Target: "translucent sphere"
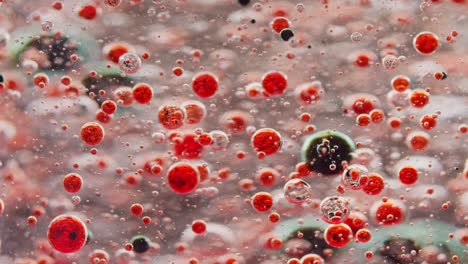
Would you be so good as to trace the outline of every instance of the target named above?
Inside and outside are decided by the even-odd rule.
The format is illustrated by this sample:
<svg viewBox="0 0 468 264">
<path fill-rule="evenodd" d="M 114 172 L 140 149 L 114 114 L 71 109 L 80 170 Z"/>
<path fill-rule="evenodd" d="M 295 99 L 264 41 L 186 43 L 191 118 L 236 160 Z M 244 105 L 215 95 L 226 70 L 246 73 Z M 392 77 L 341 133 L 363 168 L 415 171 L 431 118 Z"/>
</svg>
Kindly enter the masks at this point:
<svg viewBox="0 0 468 264">
<path fill-rule="evenodd" d="M 331 196 L 322 200 L 320 207 L 320 213 L 323 220 L 328 223 L 332 224 L 336 224 L 344 222 L 347 217 L 348 217 L 350 212 L 349 207 L 349 202 L 343 198 L 338 196 Z"/>
<path fill-rule="evenodd" d="M 220 130 L 215 130 L 210 132 L 213 142 L 211 145 L 212 149 L 217 150 L 221 150 L 226 149 L 229 143 L 229 138 L 226 133 Z"/>
<path fill-rule="evenodd" d="M 311 198 L 312 191 L 310 185 L 306 182 L 300 179 L 290 179 L 285 185 L 283 190 L 285 198 L 289 201 L 288 202 L 296 204 L 300 204 L 307 200 Z"/>
<path fill-rule="evenodd" d="M 137 54 L 131 53 L 126 53 L 122 55 L 121 55 L 119 59 L 119 66 L 122 71 L 128 74 L 133 74 L 137 72 L 140 69 L 141 65 L 141 60 Z"/>
<path fill-rule="evenodd" d="M 355 164 L 349 166 L 343 171 L 342 176 L 342 183 L 343 183 L 345 187 L 350 188 L 356 190 L 363 188 L 367 182 L 367 179 L 368 171 L 366 167 L 361 165 Z"/>
</svg>

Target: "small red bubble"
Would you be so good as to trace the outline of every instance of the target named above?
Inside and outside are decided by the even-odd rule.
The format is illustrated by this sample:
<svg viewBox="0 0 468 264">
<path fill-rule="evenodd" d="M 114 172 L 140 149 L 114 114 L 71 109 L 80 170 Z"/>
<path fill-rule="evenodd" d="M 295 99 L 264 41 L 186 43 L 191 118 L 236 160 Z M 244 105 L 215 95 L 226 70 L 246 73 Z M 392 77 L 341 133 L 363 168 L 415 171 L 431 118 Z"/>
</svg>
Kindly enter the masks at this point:
<svg viewBox="0 0 468 264">
<path fill-rule="evenodd" d="M 218 81 L 217 77 L 210 73 L 201 73 L 194 76 L 194 77 L 192 81 L 192 88 L 195 94 L 201 98 L 209 98 L 215 95 L 216 92 L 218 88 Z"/>
<path fill-rule="evenodd" d="M 407 185 L 411 185 L 415 183 L 416 182 L 418 178 L 418 174 L 417 170 L 414 167 L 408 166 L 401 168 L 399 172 L 399 178 L 402 183 Z"/>
<path fill-rule="evenodd" d="M 94 19 L 97 15 L 97 10 L 95 6 L 91 5 L 85 5 L 87 6 L 83 6 L 79 12 L 79 16 L 85 19 L 90 20 Z"/>
<path fill-rule="evenodd" d="M 289 28 L 290 24 L 289 20 L 287 18 L 281 17 L 277 17 L 271 22 L 271 26 L 273 30 L 277 33 L 280 33 L 283 29 L 288 28 Z"/>
<path fill-rule="evenodd" d="M 364 243 L 370 241 L 371 237 L 371 232 L 367 229 L 360 229 L 356 234 L 356 238 L 359 242 Z"/>
<path fill-rule="evenodd" d="M 284 92 L 287 87 L 287 79 L 286 75 L 280 72 L 274 71 L 265 74 L 262 78 L 262 86 L 265 91 L 267 95 L 272 96 L 280 95 L 284 93 Z"/>
<path fill-rule="evenodd" d="M 270 210 L 272 208 L 273 204 L 273 199 L 272 195 L 266 192 L 259 192 L 253 195 L 251 203 L 252 203 L 252 207 L 259 212 L 266 212 Z"/>
<path fill-rule="evenodd" d="M 384 202 L 377 202 L 370 211 L 375 211 L 374 215 L 375 219 L 376 222 L 383 225 L 391 225 L 400 224 L 404 219 L 404 209 L 398 203 L 388 200 L 390 201 Z"/>
<path fill-rule="evenodd" d="M 82 186 L 83 182 L 83 181 L 80 175 L 73 173 L 68 173 L 64 178 L 63 182 L 64 188 L 67 192 L 74 193 L 79 192 Z"/>
<path fill-rule="evenodd" d="M 103 140 L 104 136 L 104 130 L 102 126 L 97 123 L 93 122 L 89 122 L 84 124 L 81 128 L 80 134 L 81 136 L 82 141 L 88 145 L 95 146 L 93 145 L 98 145 Z"/>
<path fill-rule="evenodd" d="M 143 213 L 143 206 L 141 204 L 137 203 L 136 204 L 132 204 L 130 208 L 130 211 L 133 216 L 138 217 L 142 215 Z"/>
<path fill-rule="evenodd" d="M 275 130 L 270 128 L 264 128 L 256 131 L 252 136 L 251 143 L 254 148 L 258 153 L 262 152 L 266 155 L 271 155 L 279 151 L 281 147 L 281 137 L 279 133 Z"/>
<path fill-rule="evenodd" d="M 151 100 L 153 96 L 153 89 L 150 85 L 143 83 L 139 83 L 134 86 L 132 91 L 133 95 L 133 97 L 138 103 L 143 104 L 148 104 Z"/>
<path fill-rule="evenodd" d="M 192 224 L 191 229 L 192 227 L 192 231 L 196 234 L 204 234 L 206 230 L 206 223 L 202 220 L 195 220 Z"/>
<path fill-rule="evenodd" d="M 172 105 L 165 105 L 167 106 L 163 106 L 159 109 L 158 114 L 159 122 L 167 129 L 176 129 L 182 126 L 183 125 L 183 121 L 185 117 L 185 113 L 184 112 L 180 107 Z"/>
</svg>

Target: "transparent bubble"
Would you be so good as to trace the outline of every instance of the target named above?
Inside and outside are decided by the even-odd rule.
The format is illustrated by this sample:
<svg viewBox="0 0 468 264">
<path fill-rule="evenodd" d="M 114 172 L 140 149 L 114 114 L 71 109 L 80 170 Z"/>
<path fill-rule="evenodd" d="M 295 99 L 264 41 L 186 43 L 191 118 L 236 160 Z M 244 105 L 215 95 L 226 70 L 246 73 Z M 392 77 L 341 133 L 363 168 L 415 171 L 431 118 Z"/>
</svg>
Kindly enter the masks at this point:
<svg viewBox="0 0 468 264">
<path fill-rule="evenodd" d="M 353 32 L 350 37 L 351 41 L 354 42 L 359 42 L 363 39 L 363 35 L 359 32 Z"/>
<path fill-rule="evenodd" d="M 290 179 L 285 185 L 283 190 L 285 198 L 291 203 L 300 204 L 307 200 L 311 198 L 312 191 L 310 185 L 306 182 L 300 179 Z"/>
<path fill-rule="evenodd" d="M 52 30 L 54 26 L 55 25 L 51 22 L 49 21 L 45 21 L 41 23 L 41 26 L 43 31 L 48 32 L 52 31 Z"/>
<path fill-rule="evenodd" d="M 352 164 L 354 165 L 351 165 L 343 171 L 342 176 L 342 183 L 343 183 L 345 187 L 350 188 L 356 190 L 363 188 L 367 182 L 367 179 L 368 171 L 366 167 L 361 165 L 356 164 Z"/>
<path fill-rule="evenodd" d="M 382 59 L 382 63 L 385 68 L 389 70 L 393 70 L 397 68 L 398 67 L 400 62 L 398 58 L 396 56 L 392 55 L 387 55 Z"/>
<path fill-rule="evenodd" d="M 349 202 L 343 198 L 338 196 L 331 196 L 322 200 L 320 204 L 320 212 L 322 219 L 326 222 L 331 224 L 335 224 L 342 223 L 349 215 L 350 211 L 349 206 Z"/>
<path fill-rule="evenodd" d="M 213 150 L 221 150 L 226 149 L 229 143 L 229 138 L 225 132 L 219 130 L 215 130 L 210 132 L 213 142 L 211 146 Z"/>
<path fill-rule="evenodd" d="M 118 7 L 122 2 L 122 0 L 104 0 L 104 2 L 107 6 L 112 7 Z"/>
<path fill-rule="evenodd" d="M 138 55 L 137 55 L 133 53 L 126 53 L 119 57 L 119 66 L 122 71 L 128 74 L 133 74 L 137 72 L 140 69 L 141 65 L 141 60 Z"/>
</svg>

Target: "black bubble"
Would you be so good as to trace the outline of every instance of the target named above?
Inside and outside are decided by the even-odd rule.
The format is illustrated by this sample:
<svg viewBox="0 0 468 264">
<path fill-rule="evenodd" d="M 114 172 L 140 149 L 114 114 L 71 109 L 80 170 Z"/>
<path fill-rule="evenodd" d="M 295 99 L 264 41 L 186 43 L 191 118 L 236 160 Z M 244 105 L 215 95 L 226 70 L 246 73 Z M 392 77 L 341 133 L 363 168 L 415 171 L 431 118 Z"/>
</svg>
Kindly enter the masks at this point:
<svg viewBox="0 0 468 264">
<path fill-rule="evenodd" d="M 281 38 L 285 41 L 287 41 L 293 37 L 294 35 L 293 31 L 287 28 L 285 29 L 283 29 L 280 33 Z"/>
<path fill-rule="evenodd" d="M 256 22 L 255 18 L 254 20 L 253 18 L 251 21 L 252 24 L 255 24 Z"/>
<path fill-rule="evenodd" d="M 0 83 L 3 83 L 4 81 L 5 80 L 3 75 L 1 73 L 0 76 Z"/>
<path fill-rule="evenodd" d="M 247 6 L 250 2 L 250 0 L 238 0 L 239 4 L 245 6 Z"/>
<path fill-rule="evenodd" d="M 131 243 L 132 243 L 134 252 L 139 253 L 143 253 L 147 251 L 150 247 L 151 242 L 147 237 L 143 236 L 136 236 L 132 238 Z"/>
<path fill-rule="evenodd" d="M 342 162 L 345 161 L 349 162 L 352 158 L 352 153 L 355 149 L 355 145 L 351 138 L 341 132 L 329 130 L 326 130 L 315 133 L 308 137 L 302 148 L 302 156 L 309 170 L 324 175 L 333 175 L 341 173 L 343 170 Z"/>
</svg>

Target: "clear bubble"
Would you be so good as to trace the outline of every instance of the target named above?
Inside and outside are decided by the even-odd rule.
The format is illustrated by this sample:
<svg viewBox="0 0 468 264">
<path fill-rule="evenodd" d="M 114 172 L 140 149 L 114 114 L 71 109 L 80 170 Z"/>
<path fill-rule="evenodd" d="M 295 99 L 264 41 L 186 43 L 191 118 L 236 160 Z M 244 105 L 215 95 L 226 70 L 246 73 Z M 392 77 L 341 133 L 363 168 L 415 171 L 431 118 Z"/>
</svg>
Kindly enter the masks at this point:
<svg viewBox="0 0 468 264">
<path fill-rule="evenodd" d="M 122 71 L 127 74 L 133 74 L 137 72 L 140 68 L 142 63 L 140 58 L 137 54 L 131 53 L 126 53 L 122 55 L 121 55 L 119 59 L 119 66 Z"/>
<path fill-rule="evenodd" d="M 300 204 L 311 198 L 312 192 L 311 187 L 308 183 L 303 180 L 299 179 L 290 179 L 285 185 L 283 189 L 284 195 L 287 200 L 291 203 L 298 204 Z"/>
<path fill-rule="evenodd" d="M 351 41 L 354 42 L 359 42 L 363 39 L 363 35 L 359 32 L 353 32 L 350 37 Z"/>
<path fill-rule="evenodd" d="M 367 182 L 367 178 L 368 172 L 367 168 L 364 166 L 356 164 L 352 164 L 342 172 L 342 183 L 343 183 L 345 187 L 350 188 L 356 190 L 363 188 Z"/>
<path fill-rule="evenodd" d="M 335 224 L 342 223 L 349 215 L 350 211 L 349 206 L 349 202 L 343 198 L 338 196 L 331 196 L 322 200 L 320 204 L 320 212 L 322 219 L 326 222 L 331 224 Z"/>
<path fill-rule="evenodd" d="M 208 133 L 211 135 L 213 142 L 211 146 L 213 150 L 221 150 L 226 149 L 228 145 L 230 140 L 226 133 L 220 130 L 215 130 Z"/>
</svg>

